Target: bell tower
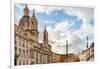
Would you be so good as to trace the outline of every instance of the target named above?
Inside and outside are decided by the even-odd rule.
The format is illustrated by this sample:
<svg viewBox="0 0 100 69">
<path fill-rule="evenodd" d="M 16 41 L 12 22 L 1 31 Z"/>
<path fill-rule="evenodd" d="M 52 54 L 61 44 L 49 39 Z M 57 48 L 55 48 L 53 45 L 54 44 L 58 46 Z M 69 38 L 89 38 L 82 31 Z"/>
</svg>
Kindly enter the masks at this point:
<svg viewBox="0 0 100 69">
<path fill-rule="evenodd" d="M 39 34 L 38 29 L 38 24 L 35 14 L 35 10 L 33 8 L 33 12 L 31 18 L 31 27 L 30 25 L 32 33 L 32 34 L 35 38 L 38 42 L 38 32 Z"/>
<path fill-rule="evenodd" d="M 48 43 L 48 31 L 47 33 L 46 26 L 43 33 L 44 34 L 43 39 L 44 45 L 47 45 Z"/>
<path fill-rule="evenodd" d="M 31 29 L 34 30 L 38 30 L 38 26 L 36 17 L 35 16 L 35 10 L 33 8 L 33 13 L 31 19 Z"/>
</svg>

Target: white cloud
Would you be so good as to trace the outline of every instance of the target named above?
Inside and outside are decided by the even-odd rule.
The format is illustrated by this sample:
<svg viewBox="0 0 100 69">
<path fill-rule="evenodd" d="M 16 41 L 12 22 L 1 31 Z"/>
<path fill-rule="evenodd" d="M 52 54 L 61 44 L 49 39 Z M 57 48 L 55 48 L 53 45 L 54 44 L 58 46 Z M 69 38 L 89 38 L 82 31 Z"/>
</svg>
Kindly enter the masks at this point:
<svg viewBox="0 0 100 69">
<path fill-rule="evenodd" d="M 22 16 L 17 16 L 15 12 L 14 17 L 14 23 L 18 25 L 19 24 L 19 20 L 20 20 Z"/>
<path fill-rule="evenodd" d="M 32 11 L 34 8 L 36 12 L 41 13 L 39 12 L 43 13 L 50 14 L 50 12 L 57 10 L 64 10 L 65 13 L 71 15 L 78 16 L 78 18 L 85 19 L 93 18 L 94 16 L 94 9 L 92 8 L 87 8 L 81 7 L 83 8 L 79 7 L 67 7 L 69 6 L 63 7 L 51 6 L 37 5 L 28 5 L 29 10 Z M 16 5 L 19 9 L 19 10 L 24 8 L 23 4 L 22 7 L 20 4 L 16 4 Z M 56 12 L 55 16 L 57 14 Z"/>
<path fill-rule="evenodd" d="M 92 25 L 88 23 L 84 20 L 85 21 L 82 25 L 81 28 L 84 33 L 89 33 L 87 32 L 92 33 L 93 29 L 93 26 Z"/>
<path fill-rule="evenodd" d="M 34 9 L 35 9 L 36 12 L 41 13 L 39 12 L 43 13 L 50 14 L 51 11 L 59 10 L 63 9 L 60 7 L 49 6 L 37 5 L 28 5 L 28 6 L 30 10 L 30 11 Z"/>
<path fill-rule="evenodd" d="M 71 22 L 66 19 L 67 20 L 61 21 L 63 22 L 57 23 L 53 28 L 52 26 L 48 26 L 47 28 L 49 35 L 49 41 L 51 42 L 49 42 L 52 46 L 52 51 L 56 52 L 57 53 L 63 54 L 66 53 L 66 49 L 65 51 L 66 47 L 65 48 L 66 44 L 66 40 L 68 40 L 69 46 L 69 52 L 72 53 L 77 53 L 81 51 L 86 48 L 86 37 L 89 36 L 89 45 L 90 45 L 92 41 L 93 43 L 94 32 L 93 27 L 94 26 L 89 23 L 88 22 L 87 20 L 83 20 L 83 22 L 81 26 L 80 25 L 80 29 L 72 30 L 70 31 L 71 28 L 69 28 L 75 24 Z"/>
<path fill-rule="evenodd" d="M 30 10 L 30 11 L 34 9 L 35 9 L 35 11 L 39 13 L 39 12 L 43 13 L 50 14 L 51 11 L 60 10 L 64 10 L 65 13 L 70 15 L 74 15 L 78 16 L 78 17 L 83 19 L 83 18 L 87 19 L 92 17 L 93 19 L 94 15 L 94 9 L 93 8 L 89 8 L 81 7 L 83 8 L 79 7 L 67 7 L 69 6 L 61 7 L 63 6 L 59 7 L 55 6 L 51 6 L 37 5 L 28 5 L 28 6 Z"/>
<path fill-rule="evenodd" d="M 82 39 L 87 36 L 90 36 L 92 33 L 92 37 L 94 33 L 94 26 L 89 23 L 88 23 L 85 19 L 80 27 L 80 29 L 74 30 L 73 33 L 77 35 Z"/>
<path fill-rule="evenodd" d="M 67 28 L 68 30 L 69 26 L 68 27 L 69 23 L 68 20 L 65 20 L 63 21 L 62 22 L 57 24 L 55 27 L 59 32 L 63 32 L 66 31 Z"/>
<path fill-rule="evenodd" d="M 42 43 L 43 43 L 43 31 L 39 31 L 39 42 Z"/>
<path fill-rule="evenodd" d="M 78 16 L 79 19 L 85 19 L 94 18 L 94 9 L 93 8 L 89 8 L 81 7 L 83 8 L 79 7 L 66 7 L 65 6 L 64 11 L 66 14 Z"/>
<path fill-rule="evenodd" d="M 66 45 L 66 40 L 68 40 L 68 45 L 71 46 L 73 45 L 75 49 L 76 45 L 77 45 L 81 43 L 81 40 L 79 36 L 74 34 L 68 30 L 71 25 L 72 27 L 72 24 L 67 20 L 65 20 L 61 22 L 56 24 L 55 27 L 48 26 L 47 29 L 47 30 L 49 34 L 49 42 L 52 46 L 52 51 L 56 52 L 57 53 L 63 54 L 66 53 L 66 49 L 65 51 L 66 47 L 65 49 Z M 69 47 L 69 51 L 70 53 L 74 52 L 75 53 L 74 49 L 70 49 Z"/>
</svg>

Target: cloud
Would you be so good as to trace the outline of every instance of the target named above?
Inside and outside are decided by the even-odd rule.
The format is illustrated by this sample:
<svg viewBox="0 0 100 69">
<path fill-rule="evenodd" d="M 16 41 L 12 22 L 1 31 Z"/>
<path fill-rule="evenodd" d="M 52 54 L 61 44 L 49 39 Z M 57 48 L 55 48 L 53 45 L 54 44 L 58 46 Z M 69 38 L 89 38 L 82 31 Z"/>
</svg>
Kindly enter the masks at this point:
<svg viewBox="0 0 100 69">
<path fill-rule="evenodd" d="M 94 9 L 92 8 L 78 7 L 74 7 L 64 6 L 66 7 L 63 6 L 59 7 L 55 6 L 51 6 L 37 5 L 28 5 L 28 6 L 31 12 L 34 8 L 35 10 L 35 11 L 39 13 L 43 13 L 50 14 L 50 12 L 54 11 L 57 10 L 55 11 L 60 10 L 64 10 L 64 13 L 71 15 L 72 15 L 79 16 L 77 17 L 84 19 L 82 18 L 88 19 L 92 17 L 93 19 L 94 15 Z"/>
<path fill-rule="evenodd" d="M 82 40 L 81 40 L 79 36 L 74 34 L 70 31 L 67 29 L 71 28 L 69 27 L 73 25 L 67 20 L 65 20 L 61 22 L 56 24 L 54 27 L 49 26 L 48 25 L 47 30 L 49 34 L 49 42 L 52 46 L 52 51 L 58 53 L 62 54 L 66 53 L 66 47 L 65 49 L 66 45 L 66 40 L 68 40 L 68 44 L 69 46 L 73 46 L 76 47 L 76 45 L 80 44 Z M 75 51 L 73 50 L 75 49 L 70 49 L 69 47 L 69 51 L 70 53 Z"/>
<path fill-rule="evenodd" d="M 63 21 L 59 23 L 57 23 L 52 27 L 53 26 L 49 26 L 48 25 L 47 30 L 49 34 L 49 42 L 52 46 L 52 51 L 57 53 L 64 54 L 66 53 L 66 40 L 68 40 L 69 49 L 69 53 L 78 53 L 83 50 L 86 49 L 86 37 L 89 36 L 89 46 L 94 40 L 93 41 L 94 37 L 93 39 L 94 35 L 94 30 L 93 25 L 88 22 L 87 20 L 83 20 L 83 22 L 80 27 L 79 29 L 71 29 L 72 26 L 76 24 L 72 22 L 66 19 L 66 20 Z"/>
<path fill-rule="evenodd" d="M 79 19 L 85 19 L 94 18 L 94 9 L 92 8 L 79 7 L 73 7 L 75 8 L 71 7 L 66 7 L 65 6 L 64 11 L 66 14 L 78 16 Z"/>
<path fill-rule="evenodd" d="M 85 37 L 90 36 L 92 33 L 92 37 L 94 33 L 94 26 L 86 21 L 85 19 L 80 27 L 80 29 L 74 30 L 73 33 L 77 35 L 82 39 Z"/>
<path fill-rule="evenodd" d="M 15 11 L 14 18 L 14 23 L 18 25 L 19 23 L 19 21 L 22 16 L 18 16 Z"/>
<path fill-rule="evenodd" d="M 43 13 L 50 14 L 50 12 L 57 10 L 61 10 L 63 8 L 59 7 L 49 6 L 37 5 L 28 5 L 28 6 L 30 10 L 30 11 L 34 9 L 36 9 L 34 10 L 38 13 Z"/>
<path fill-rule="evenodd" d="M 86 22 L 84 22 L 81 27 L 81 28 L 84 32 L 85 33 L 89 33 L 87 32 L 92 33 L 93 29 L 93 26 L 90 24 Z"/>
</svg>

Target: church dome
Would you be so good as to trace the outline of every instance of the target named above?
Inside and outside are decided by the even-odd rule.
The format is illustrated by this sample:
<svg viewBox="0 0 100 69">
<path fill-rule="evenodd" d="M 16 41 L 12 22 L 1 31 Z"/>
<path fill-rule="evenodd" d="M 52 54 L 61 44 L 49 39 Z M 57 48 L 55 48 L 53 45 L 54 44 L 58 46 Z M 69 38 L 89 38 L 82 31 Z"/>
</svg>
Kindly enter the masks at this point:
<svg viewBox="0 0 100 69">
<path fill-rule="evenodd" d="M 21 18 L 19 22 L 19 26 L 23 26 L 27 25 L 28 26 L 29 25 L 29 21 L 30 17 L 29 14 L 29 10 L 26 4 L 26 7 L 23 9 L 24 13 L 24 14 Z"/>
<path fill-rule="evenodd" d="M 24 26 L 25 24 L 26 22 L 28 26 L 30 17 L 28 16 L 24 16 L 20 19 L 19 24 L 19 26 Z"/>
</svg>

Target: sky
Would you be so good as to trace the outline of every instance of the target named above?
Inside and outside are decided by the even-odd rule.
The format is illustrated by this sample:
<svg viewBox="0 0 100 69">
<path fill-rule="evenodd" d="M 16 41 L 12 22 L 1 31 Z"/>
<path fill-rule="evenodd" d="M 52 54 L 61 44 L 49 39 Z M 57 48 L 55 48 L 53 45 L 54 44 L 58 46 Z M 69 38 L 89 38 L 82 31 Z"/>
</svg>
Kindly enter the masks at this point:
<svg viewBox="0 0 100 69">
<path fill-rule="evenodd" d="M 68 52 L 71 53 L 76 53 L 76 54 L 81 52 L 81 51 L 86 49 L 87 43 L 86 45 L 87 39 L 87 35 L 89 39 L 88 41 L 89 43 L 89 47 L 93 41 L 94 43 L 94 8 L 82 7 L 63 6 L 53 6 L 35 5 L 29 4 L 27 5 L 29 9 L 30 10 L 29 15 L 32 16 L 33 8 L 35 11 L 35 15 L 38 21 L 38 29 L 40 33 L 39 34 L 39 42 L 42 42 L 43 40 L 43 32 L 46 25 L 46 28 L 48 32 L 49 43 L 52 47 L 52 51 L 59 54 L 65 54 L 66 52 L 66 40 L 68 40 Z M 19 24 L 19 20 L 23 15 L 23 9 L 24 9 L 26 5 L 24 4 L 17 4 L 17 2 L 14 6 L 14 20 L 15 24 Z"/>
</svg>

